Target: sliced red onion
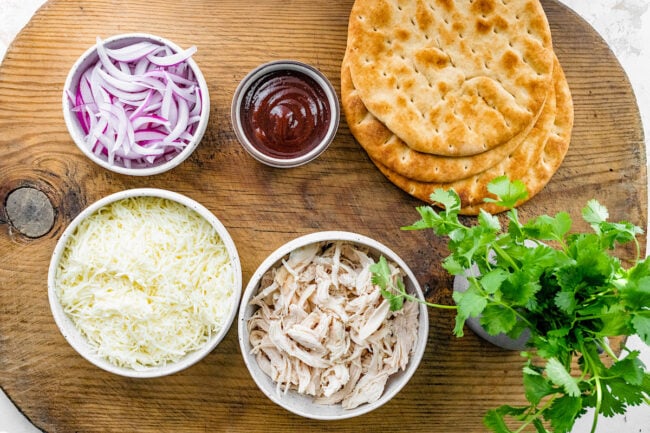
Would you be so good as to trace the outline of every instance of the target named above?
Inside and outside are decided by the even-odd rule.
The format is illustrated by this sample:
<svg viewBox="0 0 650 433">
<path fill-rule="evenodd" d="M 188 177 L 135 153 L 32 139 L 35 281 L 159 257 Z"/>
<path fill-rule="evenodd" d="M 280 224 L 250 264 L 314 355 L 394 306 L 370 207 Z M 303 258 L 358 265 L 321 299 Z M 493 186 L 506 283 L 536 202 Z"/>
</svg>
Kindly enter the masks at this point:
<svg viewBox="0 0 650 433">
<path fill-rule="evenodd" d="M 150 54 L 161 46 L 147 41 L 143 41 L 117 49 L 106 48 L 106 52 L 110 58 L 116 61 L 129 63 L 140 59 Z"/>
<path fill-rule="evenodd" d="M 148 68 L 153 64 L 145 57 L 143 57 L 135 62 L 134 67 L 133 74 L 137 76 L 139 76 L 147 74 L 148 70 Z"/>
<path fill-rule="evenodd" d="M 167 70 L 168 71 L 162 71 L 157 69 L 144 73 L 144 76 L 151 77 L 159 79 L 163 78 L 170 79 L 177 84 L 181 84 L 186 86 L 190 86 L 195 83 L 191 80 L 189 80 L 177 74 L 171 73 Z"/>
<path fill-rule="evenodd" d="M 167 142 L 171 142 L 179 138 L 182 132 L 186 130 L 189 118 L 189 109 L 187 103 L 184 99 L 181 98 L 177 100 L 178 104 L 178 112 L 176 117 L 177 121 L 173 129 L 167 137 L 162 141 Z"/>
<path fill-rule="evenodd" d="M 183 62 L 188 58 L 192 56 L 197 50 L 197 49 L 194 45 L 186 50 L 181 52 L 164 56 L 159 56 L 152 54 L 147 55 L 147 59 L 153 63 L 159 66 L 174 66 L 179 64 Z"/>
<path fill-rule="evenodd" d="M 143 127 L 148 126 L 160 125 L 165 126 L 166 129 L 169 129 L 169 121 L 157 115 L 154 114 L 150 115 L 145 115 L 139 116 L 131 120 L 134 130 L 138 130 Z"/>
<path fill-rule="evenodd" d="M 148 167 L 171 159 L 185 148 L 192 138 L 201 117 L 202 99 L 198 83 L 187 61 L 196 51 L 195 47 L 176 53 L 168 47 L 153 42 L 145 41 L 114 49 L 105 47 L 101 39 L 97 38 L 98 61 L 82 74 L 75 93 L 68 94 L 74 112 L 86 136 L 86 144 L 93 153 L 105 156 L 110 164 L 120 164 L 126 167 Z"/>
</svg>

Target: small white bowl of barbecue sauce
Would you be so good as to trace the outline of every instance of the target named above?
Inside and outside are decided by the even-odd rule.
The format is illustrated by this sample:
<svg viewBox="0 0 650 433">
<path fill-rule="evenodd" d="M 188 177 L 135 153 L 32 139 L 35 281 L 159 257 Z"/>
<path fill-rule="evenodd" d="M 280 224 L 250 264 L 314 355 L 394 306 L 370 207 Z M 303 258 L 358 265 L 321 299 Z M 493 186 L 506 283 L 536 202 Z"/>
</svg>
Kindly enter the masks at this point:
<svg viewBox="0 0 650 433">
<path fill-rule="evenodd" d="M 318 157 L 330 144 L 337 132 L 340 116 L 339 102 L 335 90 L 327 78 L 318 70 L 309 65 L 297 61 L 283 60 L 264 64 L 254 69 L 241 81 L 234 95 L 231 110 L 231 120 L 238 139 L 246 151 L 258 161 L 273 167 L 284 168 L 300 166 Z"/>
</svg>

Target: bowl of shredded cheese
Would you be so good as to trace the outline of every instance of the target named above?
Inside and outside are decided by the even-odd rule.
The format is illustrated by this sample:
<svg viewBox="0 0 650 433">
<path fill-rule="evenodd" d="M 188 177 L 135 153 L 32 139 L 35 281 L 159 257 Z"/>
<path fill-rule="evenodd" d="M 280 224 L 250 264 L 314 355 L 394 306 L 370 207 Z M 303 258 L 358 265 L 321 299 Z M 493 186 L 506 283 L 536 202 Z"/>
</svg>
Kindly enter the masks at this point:
<svg viewBox="0 0 650 433">
<path fill-rule="evenodd" d="M 304 417 L 323 420 L 340 420 L 365 414 L 387 403 L 406 385 L 416 370 L 424 354 L 428 333 L 428 313 L 424 304 L 406 300 L 400 310 L 392 311 L 390 302 L 373 279 L 373 266 L 383 258 L 392 279 L 403 281 L 406 293 L 423 301 L 423 293 L 413 273 L 400 257 L 385 245 L 360 234 L 338 231 L 325 231 L 306 235 L 293 240 L 274 251 L 255 271 L 242 296 L 238 319 L 239 344 L 246 366 L 260 390 L 272 401 L 289 411 Z"/>
<path fill-rule="evenodd" d="M 168 375 L 186 368 L 201 360 L 216 347 L 228 331 L 236 315 L 242 288 L 241 265 L 236 247 L 226 228 L 206 207 L 183 195 L 162 189 L 143 188 L 122 191 L 103 198 L 83 210 L 64 231 L 54 250 L 48 271 L 48 296 L 55 321 L 68 343 L 87 360 L 104 370 L 123 376 L 144 378 Z"/>
</svg>

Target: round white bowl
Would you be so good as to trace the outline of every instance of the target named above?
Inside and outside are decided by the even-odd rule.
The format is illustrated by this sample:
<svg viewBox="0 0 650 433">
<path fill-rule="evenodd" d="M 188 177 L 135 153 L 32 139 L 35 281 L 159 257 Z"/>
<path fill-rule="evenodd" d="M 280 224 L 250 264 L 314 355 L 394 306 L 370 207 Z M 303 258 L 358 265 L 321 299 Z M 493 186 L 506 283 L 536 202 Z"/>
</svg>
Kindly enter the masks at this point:
<svg viewBox="0 0 650 433">
<path fill-rule="evenodd" d="M 286 393 L 277 390 L 277 384 L 260 369 L 254 356 L 251 352 L 247 322 L 257 308 L 250 304 L 250 300 L 258 291 L 261 277 L 271 268 L 280 264 L 282 259 L 295 249 L 314 243 L 325 241 L 347 241 L 370 248 L 371 256 L 377 259 L 382 255 L 399 266 L 405 273 L 405 284 L 408 292 L 416 294 L 420 299 L 424 299 L 422 291 L 412 271 L 400 257 L 386 246 L 368 237 L 355 233 L 340 231 L 323 231 L 302 236 L 285 244 L 269 255 L 253 274 L 242 296 L 238 319 L 238 327 L 239 343 L 246 366 L 259 389 L 273 402 L 293 413 L 308 418 L 322 420 L 339 420 L 355 417 L 373 411 L 391 400 L 408 382 L 420 364 L 426 347 L 429 325 L 427 308 L 424 304 L 419 304 L 419 327 L 415 347 L 406 369 L 390 376 L 381 397 L 376 402 L 363 404 L 353 409 L 344 409 L 341 404 L 331 405 L 316 404 L 310 396 L 291 390 Z"/>
<path fill-rule="evenodd" d="M 215 215 L 202 205 L 192 199 L 180 194 L 166 190 L 151 188 L 139 188 L 114 193 L 95 202 L 83 210 L 68 226 L 58 241 L 53 252 L 48 271 L 48 297 L 52 313 L 59 330 L 70 345 L 83 357 L 96 366 L 106 371 L 122 376 L 138 378 L 148 378 L 169 375 L 185 369 L 198 362 L 215 349 L 228 332 L 235 318 L 241 296 L 242 280 L 241 265 L 238 253 L 235 245 L 227 230 Z M 161 366 L 139 370 L 118 366 L 97 354 L 70 318 L 64 311 L 60 303 L 56 292 L 55 277 L 59 262 L 70 238 L 81 222 L 106 205 L 131 197 L 157 197 L 167 199 L 181 204 L 195 211 L 212 225 L 218 234 L 226 247 L 233 268 L 234 284 L 233 288 L 234 294 L 229 314 L 225 321 L 221 330 L 213 335 L 201 349 L 189 353 L 178 361 Z"/>
<path fill-rule="evenodd" d="M 96 155 L 87 146 L 84 139 L 86 135 L 72 109 L 72 105 L 68 96 L 70 93 L 75 94 L 81 76 L 87 68 L 98 62 L 97 45 L 95 44 L 79 57 L 70 70 L 64 85 L 62 98 L 64 119 L 68 130 L 74 142 L 84 155 L 97 164 L 106 169 L 117 173 L 134 176 L 148 176 L 163 173 L 179 165 L 191 155 L 201 140 L 206 130 L 208 124 L 210 107 L 210 98 L 207 83 L 200 69 L 194 60 L 190 58 L 186 61 L 193 71 L 201 92 L 201 118 L 191 140 L 183 150 L 168 161 L 159 161 L 156 165 L 139 168 L 128 168 L 118 163 L 110 164 L 104 155 Z M 162 37 L 144 33 L 130 33 L 112 36 L 103 40 L 105 46 L 115 49 L 127 46 L 142 41 L 148 41 L 170 47 L 175 52 L 183 51 L 180 47 L 171 41 Z"/>
<path fill-rule="evenodd" d="M 337 133 L 340 117 L 340 110 L 338 97 L 334 88 L 331 83 L 321 71 L 307 64 L 291 60 L 280 60 L 263 64 L 250 71 L 239 84 L 234 94 L 231 107 L 231 120 L 235 134 L 243 148 L 256 160 L 270 166 L 278 168 L 289 168 L 303 165 L 315 159 L 327 149 Z M 330 114 L 330 121 L 326 134 L 320 143 L 307 153 L 291 158 L 280 158 L 269 155 L 261 151 L 250 141 L 245 132 L 242 124 L 241 107 L 244 102 L 244 98 L 249 88 L 264 76 L 277 71 L 292 71 L 301 73 L 314 80 L 323 91 L 326 96 Z"/>
</svg>

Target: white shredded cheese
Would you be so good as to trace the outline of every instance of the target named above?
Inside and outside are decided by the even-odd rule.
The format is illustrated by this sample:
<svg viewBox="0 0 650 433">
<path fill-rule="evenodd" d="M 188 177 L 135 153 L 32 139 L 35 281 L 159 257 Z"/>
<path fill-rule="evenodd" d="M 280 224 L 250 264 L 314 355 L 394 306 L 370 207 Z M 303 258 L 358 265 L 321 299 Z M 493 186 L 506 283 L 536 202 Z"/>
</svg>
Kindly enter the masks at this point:
<svg viewBox="0 0 650 433">
<path fill-rule="evenodd" d="M 214 334 L 220 331 L 232 308 L 235 297 L 233 268 L 226 247 L 214 228 L 196 212 L 179 203 L 157 197 L 134 197 L 117 201 L 102 208 L 81 223 L 70 238 L 58 266 L 56 277 L 56 292 L 64 310 L 97 353 L 115 365 L 139 370 L 175 362 L 187 354 L 202 347 Z"/>
</svg>

